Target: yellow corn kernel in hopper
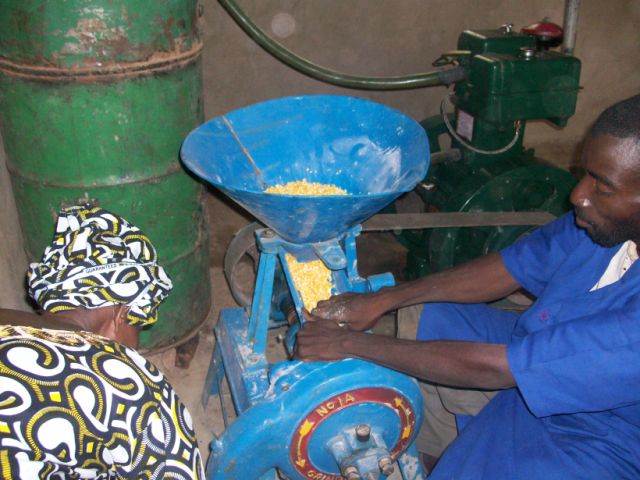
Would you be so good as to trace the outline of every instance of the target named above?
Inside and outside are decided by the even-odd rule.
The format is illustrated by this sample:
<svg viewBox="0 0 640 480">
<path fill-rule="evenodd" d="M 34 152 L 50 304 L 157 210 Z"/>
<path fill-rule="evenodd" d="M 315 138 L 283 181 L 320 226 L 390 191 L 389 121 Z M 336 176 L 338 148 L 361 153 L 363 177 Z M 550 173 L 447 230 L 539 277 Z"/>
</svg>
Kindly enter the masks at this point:
<svg viewBox="0 0 640 480">
<path fill-rule="evenodd" d="M 304 306 L 308 311 L 312 311 L 316 306 L 319 301 L 328 299 L 331 295 L 331 272 L 321 260 L 315 260 L 308 262 L 298 262 L 294 256 L 290 254 L 286 254 L 285 259 L 295 287 L 302 299 Z"/>
<path fill-rule="evenodd" d="M 325 184 L 314 182 L 308 182 L 305 178 L 305 180 L 289 182 L 285 184 L 280 184 L 269 187 L 265 189 L 265 193 L 284 194 L 292 195 L 309 196 L 338 195 L 348 195 L 347 191 L 335 185 L 329 184 Z"/>
</svg>

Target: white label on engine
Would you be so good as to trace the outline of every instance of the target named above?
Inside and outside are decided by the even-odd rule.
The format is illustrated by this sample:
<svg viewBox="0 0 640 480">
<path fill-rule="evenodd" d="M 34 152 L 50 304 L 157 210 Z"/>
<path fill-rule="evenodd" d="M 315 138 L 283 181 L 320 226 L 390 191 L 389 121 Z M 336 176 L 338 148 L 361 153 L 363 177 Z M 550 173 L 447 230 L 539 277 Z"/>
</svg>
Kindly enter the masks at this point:
<svg viewBox="0 0 640 480">
<path fill-rule="evenodd" d="M 456 128 L 456 132 L 462 137 L 472 142 L 474 120 L 473 116 L 468 113 L 464 111 L 459 109 Z"/>
</svg>

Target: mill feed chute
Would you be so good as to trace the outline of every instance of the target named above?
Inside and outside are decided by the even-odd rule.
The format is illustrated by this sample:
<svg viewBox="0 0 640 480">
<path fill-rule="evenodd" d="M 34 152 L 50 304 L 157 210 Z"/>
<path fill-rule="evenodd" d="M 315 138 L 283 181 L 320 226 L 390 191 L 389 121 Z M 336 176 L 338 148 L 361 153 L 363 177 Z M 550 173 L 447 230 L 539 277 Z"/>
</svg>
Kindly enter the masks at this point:
<svg viewBox="0 0 640 480">
<path fill-rule="evenodd" d="M 221 437 L 214 440 L 207 470 L 208 479 L 273 479 L 279 476 L 290 479 L 385 479 L 395 470 L 405 479 L 425 479 L 413 443 L 422 417 L 422 399 L 416 381 L 402 374 L 367 362 L 352 359 L 329 363 L 303 363 L 291 360 L 270 365 L 265 354 L 276 270 L 283 271 L 299 320 L 305 303 L 292 267 L 317 262 L 328 270 L 332 293 L 374 291 L 395 282 L 390 272 L 362 279 L 357 271 L 356 238 L 361 229 L 359 224 L 416 185 L 426 174 L 429 157 L 427 137 L 420 125 L 398 111 L 376 103 L 352 97 L 318 95 L 283 98 L 252 105 L 211 120 L 193 131 L 185 140 L 181 153 L 184 164 L 196 175 L 213 184 L 268 227 L 256 231 L 256 243 L 261 254 L 251 308 L 224 309 L 215 328 L 216 345 L 204 395 L 219 393 L 220 383 L 226 376 L 237 415 Z M 302 181 L 339 187 L 348 193 L 318 196 L 264 193 L 268 187 Z M 288 329 L 285 344 L 292 351 L 300 322 Z"/>
</svg>

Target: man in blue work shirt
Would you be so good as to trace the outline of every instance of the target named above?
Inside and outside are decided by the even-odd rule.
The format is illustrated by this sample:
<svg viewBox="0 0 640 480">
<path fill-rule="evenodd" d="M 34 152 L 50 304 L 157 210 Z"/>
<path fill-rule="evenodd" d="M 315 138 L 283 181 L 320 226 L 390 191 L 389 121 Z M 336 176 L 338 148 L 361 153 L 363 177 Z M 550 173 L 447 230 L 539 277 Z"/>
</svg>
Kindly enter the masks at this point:
<svg viewBox="0 0 640 480">
<path fill-rule="evenodd" d="M 456 439 L 449 445 L 433 445 L 425 452 L 440 459 L 429 477 L 435 479 L 552 479 L 559 478 L 640 479 L 640 295 L 640 262 L 636 262 L 640 230 L 640 94 L 607 108 L 598 118 L 585 140 L 582 159 L 585 174 L 571 194 L 574 211 L 539 229 L 504 250 L 433 275 L 369 294 L 345 294 L 319 304 L 298 335 L 297 357 L 309 361 L 328 361 L 351 357 L 372 361 L 412 375 L 431 384 L 426 405 L 440 404 L 450 414 L 476 414 L 462 425 Z M 402 307 L 423 304 L 416 341 L 361 333 L 374 325 L 383 313 Z M 503 298 L 522 287 L 538 299 L 521 315 L 493 309 L 481 303 Z M 434 423 L 449 429 L 448 419 L 437 418 Z M 467 403 L 466 394 L 476 397 Z"/>
</svg>

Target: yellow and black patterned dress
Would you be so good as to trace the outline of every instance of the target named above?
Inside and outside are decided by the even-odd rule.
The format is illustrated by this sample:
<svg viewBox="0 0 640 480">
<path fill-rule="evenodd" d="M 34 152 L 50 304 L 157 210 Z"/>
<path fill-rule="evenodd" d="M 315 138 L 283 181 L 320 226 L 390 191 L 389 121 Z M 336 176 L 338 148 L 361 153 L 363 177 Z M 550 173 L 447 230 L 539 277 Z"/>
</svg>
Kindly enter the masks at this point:
<svg viewBox="0 0 640 480">
<path fill-rule="evenodd" d="M 202 463 L 189 413 L 160 371 L 134 350 L 100 336 L 84 332 L 69 332 L 20 327 L 0 326 L 0 476 L 3 480 L 22 479 L 203 479 Z"/>
</svg>

